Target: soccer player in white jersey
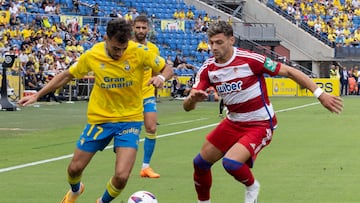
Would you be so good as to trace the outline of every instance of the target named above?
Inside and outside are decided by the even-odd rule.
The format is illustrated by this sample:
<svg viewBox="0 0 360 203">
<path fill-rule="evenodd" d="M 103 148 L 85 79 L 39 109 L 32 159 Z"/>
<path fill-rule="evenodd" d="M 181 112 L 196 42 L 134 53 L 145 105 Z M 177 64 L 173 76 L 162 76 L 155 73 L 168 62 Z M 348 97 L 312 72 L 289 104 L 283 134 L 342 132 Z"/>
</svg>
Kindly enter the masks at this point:
<svg viewBox="0 0 360 203">
<path fill-rule="evenodd" d="M 208 97 L 205 91 L 209 86 L 215 86 L 228 110 L 226 117 L 213 131 L 208 134 L 199 154 L 193 159 L 194 173 L 194 183 L 199 203 L 210 203 L 210 188 L 212 184 L 211 166 L 220 159 L 225 170 L 238 181 L 246 186 L 245 195 L 245 203 L 257 203 L 260 186 L 250 169 L 260 151 L 271 142 L 273 132 L 277 125 L 277 121 L 273 107 L 267 95 L 265 79 L 262 74 L 266 73 L 272 76 L 278 75 L 288 77 L 313 92 L 322 105 L 331 112 L 340 113 L 343 107 L 342 99 L 323 92 L 310 78 L 300 71 L 284 64 L 273 61 L 265 56 L 233 47 L 235 41 L 232 26 L 223 21 L 212 23 L 207 32 L 213 57 L 206 60 L 196 76 L 196 81 L 189 95 L 184 101 L 183 106 L 186 111 L 194 110 L 197 102 L 201 102 Z"/>
</svg>

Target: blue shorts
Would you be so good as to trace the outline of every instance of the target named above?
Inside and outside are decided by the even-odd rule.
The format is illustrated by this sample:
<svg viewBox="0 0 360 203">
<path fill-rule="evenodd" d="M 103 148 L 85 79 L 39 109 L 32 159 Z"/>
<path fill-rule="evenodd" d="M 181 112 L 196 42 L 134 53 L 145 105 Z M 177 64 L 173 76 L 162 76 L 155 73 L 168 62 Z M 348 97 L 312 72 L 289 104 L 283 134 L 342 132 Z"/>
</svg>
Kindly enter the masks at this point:
<svg viewBox="0 0 360 203">
<path fill-rule="evenodd" d="M 86 125 L 77 143 L 78 149 L 88 152 L 93 153 L 100 150 L 101 151 L 108 145 L 114 137 L 114 151 L 116 147 L 129 147 L 133 148 L 138 149 L 139 140 L 139 136 L 141 131 L 141 127 L 144 122 L 119 122 L 115 123 L 91 124 Z"/>
<path fill-rule="evenodd" d="M 153 96 L 151 97 L 146 98 L 143 100 L 144 112 L 144 113 L 151 112 L 157 112 L 156 103 L 155 97 Z"/>
</svg>

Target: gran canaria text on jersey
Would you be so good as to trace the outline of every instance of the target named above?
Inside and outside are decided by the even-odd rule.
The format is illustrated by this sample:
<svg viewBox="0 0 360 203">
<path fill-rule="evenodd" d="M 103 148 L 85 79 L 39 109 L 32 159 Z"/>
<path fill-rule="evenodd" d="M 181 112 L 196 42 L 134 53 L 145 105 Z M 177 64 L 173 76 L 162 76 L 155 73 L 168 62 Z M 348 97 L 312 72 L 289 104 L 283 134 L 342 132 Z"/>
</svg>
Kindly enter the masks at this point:
<svg viewBox="0 0 360 203">
<path fill-rule="evenodd" d="M 104 82 L 100 83 L 100 87 L 103 88 L 109 89 L 110 88 L 121 88 L 128 87 L 133 85 L 133 81 L 126 81 L 125 78 L 116 78 L 104 77 Z"/>
</svg>

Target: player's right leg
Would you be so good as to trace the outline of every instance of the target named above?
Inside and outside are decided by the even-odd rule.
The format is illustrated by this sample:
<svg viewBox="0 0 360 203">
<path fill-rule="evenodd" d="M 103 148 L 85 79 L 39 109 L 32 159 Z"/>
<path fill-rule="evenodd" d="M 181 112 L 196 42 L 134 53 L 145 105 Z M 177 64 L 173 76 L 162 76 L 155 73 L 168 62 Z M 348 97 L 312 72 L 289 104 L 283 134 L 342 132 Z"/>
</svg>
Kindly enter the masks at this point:
<svg viewBox="0 0 360 203">
<path fill-rule="evenodd" d="M 198 198 L 198 202 L 203 203 L 210 203 L 210 190 L 212 183 L 211 166 L 223 156 L 223 153 L 208 141 L 206 140 L 203 145 L 200 153 L 194 158 L 193 162 L 194 172 L 193 176 L 194 180 L 195 189 L 197 193 Z"/>
<path fill-rule="evenodd" d="M 87 124 L 79 139 L 77 143 L 77 148 L 74 153 L 74 155 L 69 165 L 67 170 L 68 174 L 68 181 L 71 188 L 66 194 L 61 202 L 62 203 L 74 203 L 83 192 L 84 190 L 84 186 L 81 180 L 82 173 L 95 154 L 99 150 L 103 150 L 108 144 L 112 138 L 113 124 L 99 124 L 93 125 Z"/>
<path fill-rule="evenodd" d="M 83 171 L 87 165 L 90 161 L 94 154 L 77 149 L 76 148 L 73 158 L 68 167 L 68 181 L 70 185 L 71 188 L 66 194 L 61 202 L 62 203 L 72 203 L 76 202 L 77 198 L 83 193 L 84 189 L 84 185 L 81 181 L 81 175 Z"/>
</svg>

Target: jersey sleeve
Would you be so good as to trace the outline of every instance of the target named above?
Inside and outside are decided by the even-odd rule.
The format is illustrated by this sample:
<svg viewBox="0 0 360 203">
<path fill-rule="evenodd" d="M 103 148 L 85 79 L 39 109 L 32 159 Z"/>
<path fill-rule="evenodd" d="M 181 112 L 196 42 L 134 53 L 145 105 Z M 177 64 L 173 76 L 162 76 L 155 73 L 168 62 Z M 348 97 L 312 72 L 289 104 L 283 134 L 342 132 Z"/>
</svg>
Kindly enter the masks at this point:
<svg viewBox="0 0 360 203">
<path fill-rule="evenodd" d="M 155 72 L 159 72 L 164 68 L 165 64 L 165 59 L 158 55 L 156 52 L 150 51 L 149 50 L 147 47 L 144 47 L 144 67 L 148 66 L 149 68 L 150 66 L 154 73 Z"/>
<path fill-rule="evenodd" d="M 69 70 L 70 74 L 74 76 L 76 78 L 80 79 L 82 78 L 90 72 L 90 67 L 87 62 L 88 59 L 86 58 L 89 58 L 87 53 L 85 53 L 80 56 L 77 62 L 76 62 L 71 66 L 70 66 Z"/>
<path fill-rule="evenodd" d="M 208 69 L 207 65 L 203 65 L 199 70 L 195 78 L 195 80 L 194 84 L 192 88 L 194 89 L 201 90 L 205 90 L 210 86 L 210 82 L 208 74 Z"/>
<path fill-rule="evenodd" d="M 277 75 L 280 69 L 281 63 L 274 61 L 271 59 L 263 55 L 257 53 L 251 52 L 250 51 L 248 55 L 247 53 L 247 60 L 252 70 L 255 74 L 261 74 L 265 73 L 271 75 L 269 76 L 273 76 Z"/>
</svg>

